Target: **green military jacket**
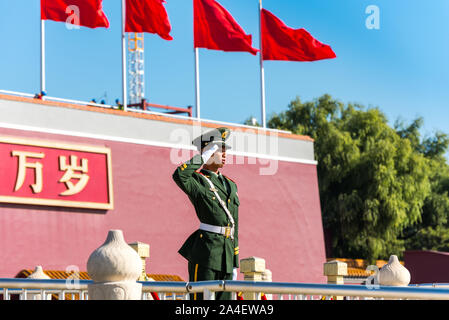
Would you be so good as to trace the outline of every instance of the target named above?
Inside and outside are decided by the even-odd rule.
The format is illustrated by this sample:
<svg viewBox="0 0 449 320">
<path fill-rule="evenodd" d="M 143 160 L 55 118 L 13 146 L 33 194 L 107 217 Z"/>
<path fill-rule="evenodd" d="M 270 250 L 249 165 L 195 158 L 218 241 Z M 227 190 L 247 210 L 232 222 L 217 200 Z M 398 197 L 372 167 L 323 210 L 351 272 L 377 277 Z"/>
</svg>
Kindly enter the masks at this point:
<svg viewBox="0 0 449 320">
<path fill-rule="evenodd" d="M 238 208 L 240 204 L 237 192 L 237 186 L 233 181 L 226 177 L 226 182 L 228 185 L 229 193 L 223 184 L 216 175 L 206 170 L 196 171 L 204 164 L 201 155 L 195 155 L 192 159 L 178 167 L 173 174 L 173 178 L 176 183 L 188 196 L 195 209 L 198 218 L 200 222 L 218 226 L 230 226 L 230 221 L 225 211 L 216 198 L 214 192 L 210 190 L 210 186 L 207 181 L 202 175 L 207 176 L 214 186 L 221 199 L 227 204 L 227 207 L 235 222 L 234 239 L 223 235 L 198 229 L 189 236 L 178 252 L 189 261 L 211 269 L 228 273 L 232 273 L 233 268 L 239 267 L 238 226 Z"/>
</svg>

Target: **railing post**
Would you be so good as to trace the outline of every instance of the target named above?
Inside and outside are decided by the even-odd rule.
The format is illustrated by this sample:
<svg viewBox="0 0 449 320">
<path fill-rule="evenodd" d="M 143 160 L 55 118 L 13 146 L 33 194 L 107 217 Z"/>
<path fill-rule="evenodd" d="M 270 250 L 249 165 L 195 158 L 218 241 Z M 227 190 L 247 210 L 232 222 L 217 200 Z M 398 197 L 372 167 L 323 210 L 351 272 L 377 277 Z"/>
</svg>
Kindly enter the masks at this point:
<svg viewBox="0 0 449 320">
<path fill-rule="evenodd" d="M 327 283 L 330 284 L 337 284 L 341 285 L 344 284 L 344 278 L 347 274 L 347 263 L 336 260 L 335 260 L 324 263 L 324 275 L 327 276 Z M 336 300 L 343 300 L 343 296 L 334 296 L 333 299 Z"/>
<path fill-rule="evenodd" d="M 138 280 L 139 281 L 156 281 L 153 279 L 148 277 L 146 271 L 146 259 L 150 257 L 150 246 L 151 245 L 140 242 L 132 242 L 134 243 L 129 243 L 129 246 L 135 250 L 137 252 L 141 259 L 142 265 L 142 272 Z M 153 296 L 150 294 L 146 294 L 146 300 L 154 300 Z"/>
<path fill-rule="evenodd" d="M 133 242 L 135 243 L 130 243 L 129 246 L 135 250 L 140 257 L 141 258 L 142 268 L 142 272 L 138 280 L 139 281 L 147 281 L 149 280 L 146 273 L 146 259 L 150 257 L 150 246 L 151 245 L 140 242 Z"/>
<path fill-rule="evenodd" d="M 215 292 L 211 291 L 208 289 L 204 289 L 203 294 L 203 299 L 206 300 L 215 300 Z"/>
<path fill-rule="evenodd" d="M 259 258 L 254 256 L 240 260 L 240 272 L 244 274 L 244 281 L 263 281 L 263 274 L 266 270 L 265 263 L 265 259 Z M 260 293 L 254 292 L 244 292 L 242 297 L 246 300 L 256 300 L 260 297 Z"/>
<path fill-rule="evenodd" d="M 40 266 L 36 266 L 33 272 L 26 278 L 33 279 L 50 279 L 50 277 L 43 272 L 43 268 L 39 265 Z M 27 300 L 42 300 L 42 295 L 39 293 L 28 293 L 28 291 L 26 295 L 27 297 L 26 301 Z M 51 294 L 48 294 L 44 296 L 44 300 L 51 300 Z"/>
<path fill-rule="evenodd" d="M 265 270 L 262 275 L 262 281 L 268 282 L 272 282 L 272 273 L 269 269 L 265 269 Z M 272 294 L 265 294 L 267 300 L 272 300 Z"/>
<path fill-rule="evenodd" d="M 378 283 L 383 286 L 406 286 L 410 283 L 411 277 L 410 273 L 399 261 L 397 255 L 391 255 L 387 264 L 386 264 L 379 270 L 378 275 Z"/>
<path fill-rule="evenodd" d="M 121 230 L 110 230 L 105 243 L 94 251 L 90 256 L 87 263 L 87 270 L 90 277 L 94 283 L 88 285 L 89 300 L 141 300 L 142 292 L 142 284 L 135 282 L 140 277 L 142 269 L 142 262 L 139 256 L 124 240 L 123 234 Z"/>
</svg>

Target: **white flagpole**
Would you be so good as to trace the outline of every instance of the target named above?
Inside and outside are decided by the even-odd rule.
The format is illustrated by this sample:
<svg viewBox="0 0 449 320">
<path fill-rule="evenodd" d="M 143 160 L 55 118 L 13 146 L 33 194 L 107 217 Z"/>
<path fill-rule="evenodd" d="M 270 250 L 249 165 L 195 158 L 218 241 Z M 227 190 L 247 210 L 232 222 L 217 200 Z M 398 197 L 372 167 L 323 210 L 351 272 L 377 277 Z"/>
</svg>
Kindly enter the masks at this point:
<svg viewBox="0 0 449 320">
<path fill-rule="evenodd" d="M 200 121 L 200 89 L 199 70 L 199 48 L 194 48 L 195 56 L 195 88 L 196 108 L 196 116 Z"/>
<path fill-rule="evenodd" d="M 40 28 L 41 34 L 41 53 L 40 51 L 41 57 L 40 80 L 40 93 L 42 93 L 46 91 L 46 83 L 45 68 L 46 70 L 45 63 L 45 21 L 44 19 L 43 21 L 41 17 L 41 22 Z"/>
<path fill-rule="evenodd" d="M 260 69 L 261 91 L 261 112 L 262 122 L 263 128 L 266 128 L 266 111 L 265 90 L 264 71 L 263 60 L 263 56 L 262 51 L 263 53 L 262 40 L 262 23 L 261 19 L 262 19 L 261 15 L 262 9 L 262 0 L 259 0 L 259 34 L 260 46 L 259 44 L 260 52 L 259 51 L 260 59 Z"/>
<path fill-rule="evenodd" d="M 126 7 L 125 0 L 122 0 L 122 88 L 123 110 L 127 112 L 127 76 L 126 55 L 126 36 L 125 29 L 126 11 Z"/>
</svg>

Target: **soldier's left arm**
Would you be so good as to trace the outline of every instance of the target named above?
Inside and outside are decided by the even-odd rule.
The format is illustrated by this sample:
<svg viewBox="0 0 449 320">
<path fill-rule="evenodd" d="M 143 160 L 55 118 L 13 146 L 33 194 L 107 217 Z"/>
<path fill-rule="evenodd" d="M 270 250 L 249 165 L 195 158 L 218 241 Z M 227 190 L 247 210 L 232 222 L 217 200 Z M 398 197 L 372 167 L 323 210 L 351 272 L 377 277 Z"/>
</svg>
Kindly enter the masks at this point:
<svg viewBox="0 0 449 320">
<path fill-rule="evenodd" d="M 235 224 L 234 227 L 235 228 L 234 233 L 234 255 L 237 256 L 237 261 L 238 261 L 239 249 L 239 243 L 238 239 L 239 231 L 239 208 L 240 202 L 237 191 L 238 191 L 237 186 L 237 184 L 231 179 L 227 177 L 226 177 L 232 187 L 232 193 L 234 193 L 233 200 L 232 214 L 234 219 Z M 238 262 L 236 263 L 238 266 Z"/>
</svg>

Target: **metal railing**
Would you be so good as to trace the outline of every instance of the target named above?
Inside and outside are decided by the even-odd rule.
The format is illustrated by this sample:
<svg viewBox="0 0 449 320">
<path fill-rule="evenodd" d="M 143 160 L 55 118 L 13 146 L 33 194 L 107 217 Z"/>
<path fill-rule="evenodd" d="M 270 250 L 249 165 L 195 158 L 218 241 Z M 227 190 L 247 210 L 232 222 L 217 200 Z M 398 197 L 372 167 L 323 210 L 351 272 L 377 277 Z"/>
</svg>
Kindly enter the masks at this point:
<svg viewBox="0 0 449 320">
<path fill-rule="evenodd" d="M 187 300 L 192 293 L 203 293 L 206 300 L 215 300 L 215 292 L 222 291 L 231 292 L 233 301 L 237 299 L 237 292 L 256 293 L 260 299 L 262 293 L 269 296 L 269 300 L 327 300 L 339 298 L 349 300 L 383 299 L 444 300 L 449 300 L 449 289 L 447 284 L 412 285 L 405 287 L 319 284 L 303 283 L 268 282 L 258 281 L 211 281 L 189 282 L 170 282 L 142 281 L 142 300 L 149 300 L 152 292 L 157 293 L 160 300 Z M 88 284 L 93 283 L 91 280 L 21 279 L 0 278 L 0 294 L 4 300 L 17 299 L 40 299 L 44 300 L 53 299 L 61 300 L 68 299 L 88 300 Z"/>
<path fill-rule="evenodd" d="M 134 108 L 130 108 L 126 111 L 130 112 L 168 117 L 186 120 L 192 120 L 202 122 L 212 123 L 222 125 L 228 125 L 241 127 L 243 128 L 252 129 L 256 131 L 261 130 L 269 132 L 280 133 L 284 133 L 291 134 L 292 131 L 269 128 L 264 128 L 255 126 L 236 123 L 228 122 L 206 119 L 198 119 L 193 117 L 176 114 L 160 112 L 138 109 Z M 53 101 L 62 102 L 86 106 L 92 106 L 99 107 L 107 109 L 119 109 L 119 107 L 115 105 L 111 105 L 91 102 L 47 96 L 43 96 L 41 100 L 48 101 Z M 14 95 L 15 96 L 32 98 L 36 96 L 33 94 L 6 90 L 0 90 L 0 94 Z"/>
<path fill-rule="evenodd" d="M 93 282 L 90 280 L 76 280 L 70 279 L 66 280 L 56 279 L 39 279 L 17 278 L 0 278 L 0 294 L 3 300 L 49 300 L 53 299 L 58 300 L 66 300 L 67 298 L 71 300 L 88 300 L 88 284 Z"/>
<path fill-rule="evenodd" d="M 277 295 L 278 299 L 305 300 L 313 300 L 317 299 L 324 300 L 334 299 L 338 297 L 349 300 L 358 299 L 362 300 L 369 299 L 422 299 L 426 300 L 437 299 L 449 300 L 449 290 L 441 288 L 417 287 L 412 286 L 402 287 L 394 287 L 370 285 L 365 286 L 361 285 L 344 285 L 322 284 L 300 283 L 264 282 L 234 281 L 226 281 L 225 285 L 226 291 L 251 292 L 262 292 L 265 294 Z"/>
<path fill-rule="evenodd" d="M 449 283 L 424 283 L 420 284 L 411 284 L 408 286 L 413 287 L 424 287 L 441 288 L 449 288 Z"/>
</svg>

